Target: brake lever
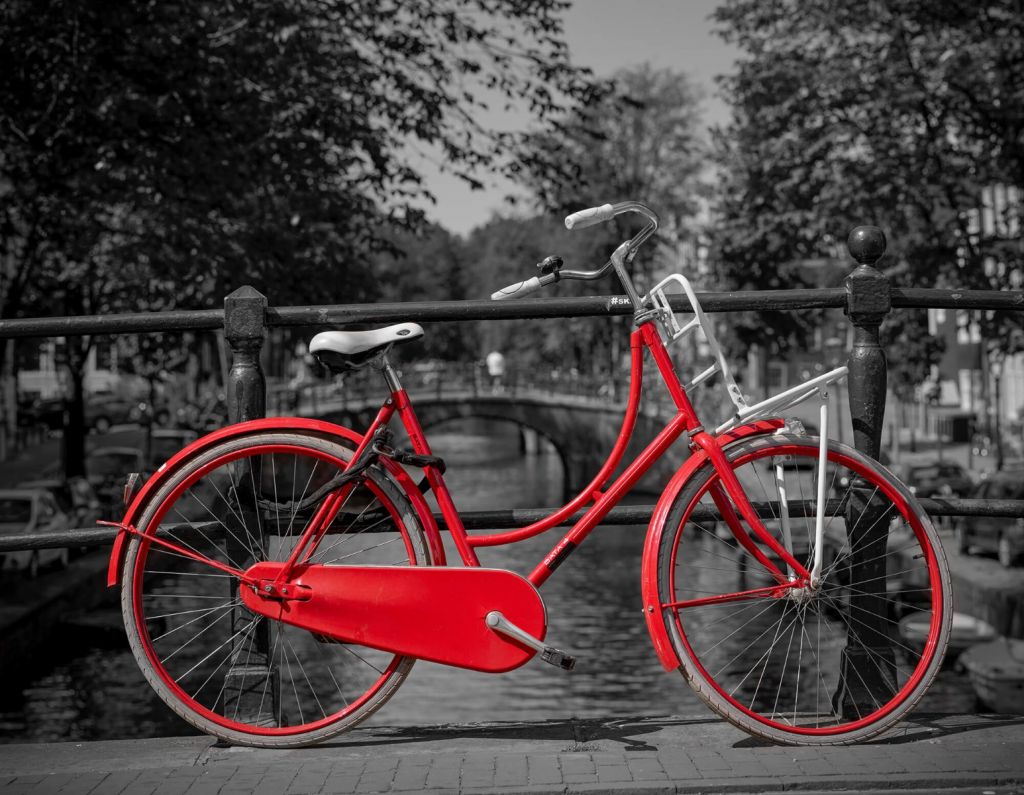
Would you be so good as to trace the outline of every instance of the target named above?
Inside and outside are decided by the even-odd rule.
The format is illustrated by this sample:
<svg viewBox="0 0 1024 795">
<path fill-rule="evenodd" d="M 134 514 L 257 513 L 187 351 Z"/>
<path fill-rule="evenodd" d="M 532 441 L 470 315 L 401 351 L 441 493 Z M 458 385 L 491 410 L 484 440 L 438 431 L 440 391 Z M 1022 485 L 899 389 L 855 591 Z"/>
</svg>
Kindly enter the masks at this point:
<svg viewBox="0 0 1024 795">
<path fill-rule="evenodd" d="M 536 265 L 537 269 L 544 275 L 550 274 L 554 274 L 557 278 L 564 263 L 562 257 L 555 255 L 550 255 Z"/>
</svg>

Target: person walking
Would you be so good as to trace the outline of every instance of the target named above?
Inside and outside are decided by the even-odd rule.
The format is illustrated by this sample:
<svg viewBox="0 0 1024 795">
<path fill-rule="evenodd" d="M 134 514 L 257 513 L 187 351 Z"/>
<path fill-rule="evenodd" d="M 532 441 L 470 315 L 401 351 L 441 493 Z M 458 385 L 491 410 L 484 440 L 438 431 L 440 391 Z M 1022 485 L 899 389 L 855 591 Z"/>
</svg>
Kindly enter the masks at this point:
<svg viewBox="0 0 1024 795">
<path fill-rule="evenodd" d="M 492 393 L 497 394 L 503 392 L 504 387 L 503 383 L 505 372 L 505 362 L 504 357 L 499 351 L 495 350 L 487 354 L 486 359 L 486 365 L 491 387 Z"/>
</svg>

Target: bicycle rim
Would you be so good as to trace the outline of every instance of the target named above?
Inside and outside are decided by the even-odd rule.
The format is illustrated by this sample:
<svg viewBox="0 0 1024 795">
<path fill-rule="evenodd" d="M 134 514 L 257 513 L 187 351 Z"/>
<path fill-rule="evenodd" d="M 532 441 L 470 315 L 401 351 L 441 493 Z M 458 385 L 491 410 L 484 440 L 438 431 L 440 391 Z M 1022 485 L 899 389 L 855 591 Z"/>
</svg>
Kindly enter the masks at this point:
<svg viewBox="0 0 1024 795">
<path fill-rule="evenodd" d="M 164 701 L 195 728 L 233 742 L 272 747 L 286 747 L 317 742 L 353 726 L 379 708 L 404 680 L 414 660 L 362 646 L 335 642 L 290 625 L 253 614 L 241 604 L 238 578 L 209 564 L 215 562 L 243 571 L 254 562 L 286 560 L 324 496 L 323 487 L 342 470 L 352 450 L 319 437 L 280 433 L 235 440 L 206 453 L 174 475 L 156 493 L 136 529 L 147 536 L 155 534 L 204 559 L 199 562 L 145 538 L 133 538 L 126 559 L 121 602 L 130 644 L 144 674 Z M 389 474 L 374 466 L 352 491 L 311 557 L 311 562 L 332 565 L 422 565 L 430 562 L 419 519 Z"/>
<path fill-rule="evenodd" d="M 778 583 L 717 517 L 710 491 L 719 478 L 710 466 L 703 468 L 681 492 L 669 512 L 659 556 L 659 591 L 671 638 L 686 677 L 705 702 L 739 728 L 774 741 L 798 744 L 836 744 L 858 742 L 881 732 L 910 712 L 937 673 L 948 639 L 952 613 L 948 567 L 931 523 L 907 488 L 875 462 L 842 445 L 830 444 L 826 472 L 827 499 L 821 587 L 814 589 L 772 589 Z M 745 442 L 727 451 L 732 467 L 771 535 L 782 543 L 784 534 L 775 464 L 782 464 L 782 484 L 787 495 L 792 553 L 810 571 L 813 563 L 818 440 L 776 435 Z M 760 541 L 756 546 L 788 576 L 786 565 Z"/>
</svg>

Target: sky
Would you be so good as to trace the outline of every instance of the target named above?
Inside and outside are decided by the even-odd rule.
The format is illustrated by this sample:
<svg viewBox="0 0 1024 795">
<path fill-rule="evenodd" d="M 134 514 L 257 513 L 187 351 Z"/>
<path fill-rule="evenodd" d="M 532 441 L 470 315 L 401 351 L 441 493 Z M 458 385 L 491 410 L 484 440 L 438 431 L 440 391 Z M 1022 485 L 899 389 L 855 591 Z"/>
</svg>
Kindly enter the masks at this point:
<svg viewBox="0 0 1024 795">
<path fill-rule="evenodd" d="M 574 63 L 591 68 L 598 77 L 605 77 L 619 69 L 649 62 L 652 66 L 685 72 L 705 89 L 704 114 L 706 124 L 724 123 L 728 117 L 728 107 L 715 96 L 714 76 L 731 72 L 736 51 L 715 34 L 709 16 L 720 0 L 636 0 L 629 4 L 622 0 L 576 0 L 565 16 L 565 37 Z M 425 165 L 424 172 L 428 186 L 437 197 L 437 205 L 425 207 L 428 217 L 453 232 L 464 234 L 488 220 L 493 213 L 503 209 L 503 197 L 515 189 L 511 183 L 484 174 L 485 190 L 473 191 L 456 178 Z"/>
</svg>

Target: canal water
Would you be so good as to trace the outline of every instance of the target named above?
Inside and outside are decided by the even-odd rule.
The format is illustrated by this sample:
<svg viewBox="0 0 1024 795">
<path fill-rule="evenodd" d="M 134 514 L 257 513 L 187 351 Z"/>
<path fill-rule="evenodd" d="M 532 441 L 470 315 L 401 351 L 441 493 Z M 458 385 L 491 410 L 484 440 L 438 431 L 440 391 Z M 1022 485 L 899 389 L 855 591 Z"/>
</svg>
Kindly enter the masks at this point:
<svg viewBox="0 0 1024 795">
<path fill-rule="evenodd" d="M 607 717 L 711 714 L 676 672 L 665 673 L 654 654 L 641 612 L 639 573 L 645 527 L 598 528 L 543 587 L 549 622 L 548 642 L 578 656 L 577 670 L 569 673 L 537 661 L 504 675 L 490 675 L 419 662 L 401 689 L 370 721 L 377 725 L 405 725 Z M 112 739 L 179 735 L 195 733 L 158 700 L 142 677 L 118 625 L 119 613 L 110 609 L 106 627 L 100 615 L 91 627 L 71 629 L 37 657 L 35 678 L 20 688 L 5 687 L 0 694 L 0 742 Z M 444 426 L 431 433 L 432 446 L 450 464 L 446 479 L 461 510 L 559 505 L 562 497 L 562 466 L 551 447 L 530 455 L 521 454 L 517 429 L 511 425 L 466 421 L 458 426 Z M 512 546 L 480 550 L 483 564 L 528 573 L 560 537 L 554 531 Z M 944 670 L 920 709 L 931 712 L 971 712 L 975 707 L 973 694 L 963 674 Z M 652 495 L 636 495 L 635 502 L 653 502 Z"/>
</svg>

